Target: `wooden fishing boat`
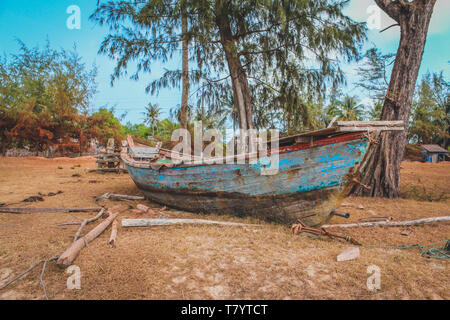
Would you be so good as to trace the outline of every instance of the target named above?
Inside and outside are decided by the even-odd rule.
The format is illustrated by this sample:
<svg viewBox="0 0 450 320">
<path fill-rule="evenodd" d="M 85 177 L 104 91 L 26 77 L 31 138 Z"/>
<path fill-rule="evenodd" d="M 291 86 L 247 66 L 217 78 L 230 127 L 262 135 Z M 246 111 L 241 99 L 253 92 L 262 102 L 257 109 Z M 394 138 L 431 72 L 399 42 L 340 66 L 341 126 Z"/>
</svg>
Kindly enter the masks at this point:
<svg viewBox="0 0 450 320">
<path fill-rule="evenodd" d="M 128 142 L 128 148 L 122 152 L 121 156 L 133 181 L 149 200 L 174 208 L 201 213 L 230 214 L 240 216 L 249 216 L 282 223 L 291 223 L 300 218 L 309 226 L 320 226 L 328 221 L 342 200 L 359 180 L 369 157 L 374 148 L 374 143 L 382 131 L 403 131 L 403 121 L 368 121 L 366 122 L 339 122 L 328 128 L 279 139 L 279 146 L 277 150 L 279 154 L 279 169 L 277 174 L 265 175 L 261 172 L 267 168 L 267 162 L 259 159 L 254 163 L 236 164 L 175 164 L 169 159 L 175 155 L 158 148 L 144 148 L 135 146 L 132 140 Z"/>
</svg>

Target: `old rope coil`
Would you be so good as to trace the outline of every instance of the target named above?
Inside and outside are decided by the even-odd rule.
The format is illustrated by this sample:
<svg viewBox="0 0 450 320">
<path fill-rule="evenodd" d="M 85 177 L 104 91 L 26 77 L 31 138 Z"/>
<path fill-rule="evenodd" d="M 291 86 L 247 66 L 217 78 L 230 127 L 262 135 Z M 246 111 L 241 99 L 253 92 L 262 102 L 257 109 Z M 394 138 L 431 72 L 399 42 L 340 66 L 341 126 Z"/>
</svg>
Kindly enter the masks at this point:
<svg viewBox="0 0 450 320">
<path fill-rule="evenodd" d="M 399 249 L 401 250 L 415 248 L 419 248 L 422 256 L 428 258 L 442 259 L 446 260 L 450 260 L 450 239 L 446 240 L 423 245 L 419 244 L 405 245 L 381 246 L 366 246 L 372 248 L 395 249 Z M 446 243 L 443 248 L 439 249 L 434 247 L 427 249 L 424 248 L 437 245 L 442 243 Z"/>
</svg>

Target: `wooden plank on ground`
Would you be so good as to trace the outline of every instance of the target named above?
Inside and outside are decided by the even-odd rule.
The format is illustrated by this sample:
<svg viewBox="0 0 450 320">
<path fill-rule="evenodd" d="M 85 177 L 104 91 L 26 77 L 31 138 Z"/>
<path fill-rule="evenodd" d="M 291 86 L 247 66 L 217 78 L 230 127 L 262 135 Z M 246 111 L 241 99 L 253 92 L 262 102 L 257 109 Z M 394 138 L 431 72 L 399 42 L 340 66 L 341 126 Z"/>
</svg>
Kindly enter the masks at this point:
<svg viewBox="0 0 450 320">
<path fill-rule="evenodd" d="M 210 224 L 215 225 L 236 226 L 260 226 L 260 225 L 229 222 L 217 221 L 197 219 L 122 219 L 122 227 L 138 227 L 161 226 L 165 226 L 177 224 Z"/>
<path fill-rule="evenodd" d="M 345 224 L 325 225 L 321 228 L 328 228 L 337 227 L 344 228 L 361 227 L 384 226 L 392 227 L 403 226 L 407 226 L 418 225 L 422 224 L 429 223 L 443 222 L 450 221 L 450 216 L 443 216 L 441 217 L 437 217 L 415 220 L 399 222 L 371 222 L 363 223 Z"/>
</svg>

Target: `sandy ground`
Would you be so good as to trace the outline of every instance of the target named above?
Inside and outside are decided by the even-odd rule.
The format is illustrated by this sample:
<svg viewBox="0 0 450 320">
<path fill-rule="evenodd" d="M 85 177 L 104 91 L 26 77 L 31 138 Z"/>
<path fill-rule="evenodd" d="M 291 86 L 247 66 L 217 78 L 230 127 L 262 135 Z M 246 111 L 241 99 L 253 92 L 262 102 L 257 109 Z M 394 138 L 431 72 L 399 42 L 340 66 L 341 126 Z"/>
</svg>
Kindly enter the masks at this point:
<svg viewBox="0 0 450 320">
<path fill-rule="evenodd" d="M 344 235 L 350 235 L 362 243 L 360 259 L 337 263 L 336 256 L 351 245 L 342 241 L 306 236 L 292 236 L 289 226 L 270 224 L 255 220 L 220 216 L 202 216 L 202 218 L 262 224 L 259 228 L 212 226 L 179 226 L 148 228 L 119 228 L 117 245 L 114 249 L 107 245 L 110 229 L 83 250 L 74 263 L 81 269 L 81 290 L 68 290 L 66 283 L 70 275 L 52 263 L 48 265 L 44 277 L 49 299 L 450 299 L 449 261 L 423 258 L 417 248 L 405 250 L 382 247 L 403 244 L 424 244 L 450 239 L 450 223 L 444 223 L 413 227 L 410 236 L 400 236 L 402 228 L 374 228 L 332 229 Z M 55 196 L 44 198 L 45 202 L 21 203 L 14 207 L 96 207 L 92 198 L 107 192 L 134 195 L 141 194 L 127 175 L 87 173 L 88 168 L 96 168 L 94 158 L 62 159 L 30 158 L 26 159 L 0 158 L 0 203 L 15 203 L 34 195 L 63 192 Z M 25 215 L 0 214 L 0 287 L 39 260 L 61 254 L 71 243 L 78 226 L 56 226 L 61 223 L 92 217 L 93 213 L 79 214 L 56 213 Z M 347 198 L 340 211 L 351 213 L 351 219 L 333 218 L 332 223 L 356 222 L 359 218 L 387 216 L 397 221 L 428 217 L 450 215 L 449 196 L 450 163 L 435 164 L 404 162 L 402 166 L 402 192 L 418 199 L 424 194 L 441 200 L 433 202 L 410 199 L 388 199 Z M 43 289 L 36 285 L 41 271 L 39 267 L 1 291 L 0 299 L 44 299 Z M 367 268 L 373 265 L 379 267 L 381 289 L 373 291 L 368 290 L 367 281 L 371 274 Z M 162 212 L 170 217 L 199 217 L 190 213 L 169 210 Z M 142 202 L 160 211 L 160 206 L 145 201 L 128 203 L 134 206 Z M 137 217 L 127 211 L 120 218 Z M 118 203 L 106 200 L 105 205 L 110 206 Z M 86 232 L 95 227 L 95 223 L 86 227 Z"/>
</svg>

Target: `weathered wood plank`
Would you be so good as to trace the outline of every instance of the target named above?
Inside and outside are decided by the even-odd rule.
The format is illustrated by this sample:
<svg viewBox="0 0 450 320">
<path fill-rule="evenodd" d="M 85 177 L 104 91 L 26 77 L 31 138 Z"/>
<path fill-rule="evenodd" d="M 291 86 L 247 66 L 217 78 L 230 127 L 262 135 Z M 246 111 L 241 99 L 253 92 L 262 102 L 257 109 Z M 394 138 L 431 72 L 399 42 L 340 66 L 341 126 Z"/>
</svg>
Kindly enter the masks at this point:
<svg viewBox="0 0 450 320">
<path fill-rule="evenodd" d="M 339 127 L 337 128 L 337 132 L 365 132 L 384 131 L 404 131 L 404 127 L 391 127 L 385 126 L 383 127 Z"/>
<path fill-rule="evenodd" d="M 388 126 L 392 126 L 396 127 L 400 126 L 404 126 L 404 121 L 338 121 L 333 125 L 340 127 L 348 127 L 353 126 L 360 127 L 375 126 L 379 126 L 383 127 Z"/>
<path fill-rule="evenodd" d="M 361 227 L 384 226 L 392 227 L 403 226 L 408 226 L 424 224 L 429 223 L 441 222 L 450 221 L 450 216 L 444 216 L 442 217 L 438 217 L 407 221 L 397 222 L 388 222 L 384 221 L 378 222 L 370 222 L 362 223 L 346 224 L 324 225 L 323 228 L 328 228 L 337 227 L 344 228 Z"/>
<path fill-rule="evenodd" d="M 177 224 L 208 224 L 215 225 L 236 226 L 260 226 L 262 225 L 251 224 L 247 224 L 231 222 L 217 221 L 198 219 L 122 219 L 122 227 L 138 227 L 161 226 L 165 226 Z"/>
<path fill-rule="evenodd" d="M 329 128 L 328 128 L 312 131 L 302 133 L 290 136 L 280 138 L 277 140 L 273 140 L 269 141 L 269 143 L 273 143 L 277 141 L 279 141 L 280 144 L 295 141 L 295 138 L 300 137 L 317 137 L 326 136 L 332 134 L 336 132 L 336 128 L 335 127 L 331 127 Z"/>
</svg>

